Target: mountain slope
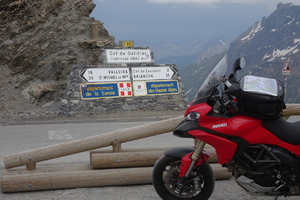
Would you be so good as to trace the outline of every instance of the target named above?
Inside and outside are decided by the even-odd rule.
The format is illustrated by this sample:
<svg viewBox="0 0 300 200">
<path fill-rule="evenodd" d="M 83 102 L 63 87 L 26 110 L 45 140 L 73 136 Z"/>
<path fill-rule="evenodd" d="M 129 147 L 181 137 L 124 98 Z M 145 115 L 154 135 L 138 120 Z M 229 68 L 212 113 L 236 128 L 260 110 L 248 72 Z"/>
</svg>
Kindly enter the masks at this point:
<svg viewBox="0 0 300 200">
<path fill-rule="evenodd" d="M 229 48 L 230 40 L 224 37 L 215 37 L 205 40 L 195 39 L 189 40 L 179 44 L 171 42 L 164 43 L 158 46 L 151 47 L 151 49 L 155 54 L 155 59 L 156 63 L 162 63 L 160 64 L 169 63 L 176 63 L 177 67 L 180 68 L 188 64 L 192 63 L 196 64 L 200 62 L 206 58 L 209 58 L 226 50 Z"/>
<path fill-rule="evenodd" d="M 242 56 L 246 56 L 247 62 L 247 67 L 240 73 L 275 78 L 284 81 L 284 77 L 282 75 L 282 69 L 286 61 L 290 62 L 291 70 L 291 75 L 288 77 L 286 101 L 290 103 L 300 102 L 300 95 L 298 95 L 300 91 L 300 11 L 300 7 L 292 4 L 278 4 L 277 9 L 268 17 L 264 17 L 261 22 L 257 22 L 230 44 L 230 48 L 222 54 L 228 53 L 229 67 L 233 64 L 234 60 Z M 186 89 L 185 90 L 191 92 L 187 95 L 190 101 L 205 78 L 206 71 L 210 71 L 218 61 L 221 56 L 221 54 L 210 59 L 210 61 L 205 61 L 197 65 L 189 65 L 180 70 L 181 76 Z"/>
</svg>

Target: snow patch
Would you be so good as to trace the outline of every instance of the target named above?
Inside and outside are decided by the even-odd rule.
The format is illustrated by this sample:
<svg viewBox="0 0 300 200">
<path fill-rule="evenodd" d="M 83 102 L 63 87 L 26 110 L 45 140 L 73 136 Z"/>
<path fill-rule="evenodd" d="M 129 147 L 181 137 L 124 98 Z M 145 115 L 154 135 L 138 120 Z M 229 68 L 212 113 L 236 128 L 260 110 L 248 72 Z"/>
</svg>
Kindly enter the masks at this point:
<svg viewBox="0 0 300 200">
<path fill-rule="evenodd" d="M 295 44 L 300 42 L 300 39 L 299 38 L 295 38 L 294 41 Z"/>
<path fill-rule="evenodd" d="M 281 59 L 287 59 L 283 56 L 285 56 L 289 54 L 294 54 L 298 52 L 299 51 L 298 46 L 298 44 L 293 47 L 287 47 L 287 48 L 282 50 L 276 49 L 276 50 L 274 49 L 272 54 L 270 55 L 266 54 L 263 58 L 263 60 L 266 59 L 270 59 L 266 61 L 270 62 L 276 59 L 277 58 L 281 57 Z"/>
<path fill-rule="evenodd" d="M 261 22 L 260 22 L 255 26 L 253 28 L 247 36 L 241 39 L 241 41 L 245 42 L 250 40 L 254 37 L 257 32 L 262 30 L 264 28 L 262 27 L 261 26 Z"/>
<path fill-rule="evenodd" d="M 286 24 L 289 25 L 296 19 L 294 18 L 289 22 Z"/>
</svg>

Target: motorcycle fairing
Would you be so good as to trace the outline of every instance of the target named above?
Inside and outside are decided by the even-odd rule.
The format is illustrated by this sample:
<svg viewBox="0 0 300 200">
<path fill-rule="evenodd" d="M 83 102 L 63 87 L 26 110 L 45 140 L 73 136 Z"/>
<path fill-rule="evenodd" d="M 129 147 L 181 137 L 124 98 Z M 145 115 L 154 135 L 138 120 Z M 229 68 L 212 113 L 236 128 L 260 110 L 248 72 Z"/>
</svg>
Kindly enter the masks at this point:
<svg viewBox="0 0 300 200">
<path fill-rule="evenodd" d="M 222 164 L 229 163 L 227 162 L 231 161 L 236 151 L 238 146 L 236 143 L 226 139 L 219 136 L 213 135 L 200 130 L 193 130 L 188 132 L 193 136 L 197 136 L 197 138 L 209 144 L 215 148 L 219 163 Z"/>
<path fill-rule="evenodd" d="M 186 114 L 190 112 L 196 112 L 200 113 L 199 128 L 192 130 L 187 132 L 193 136 L 191 137 L 199 138 L 200 135 L 203 141 L 213 146 L 219 152 L 221 158 L 225 156 L 225 159 L 221 162 L 224 162 L 229 159 L 230 160 L 233 158 L 234 154 L 222 156 L 223 152 L 222 148 L 218 150 L 218 143 L 213 145 L 206 139 L 210 136 L 216 136 L 216 139 L 221 138 L 225 141 L 230 141 L 234 143 L 236 142 L 232 138 L 240 138 L 250 145 L 257 144 L 267 144 L 276 145 L 284 148 L 294 153 L 295 155 L 300 156 L 300 145 L 294 145 L 299 143 L 299 137 L 296 133 L 297 131 L 298 123 L 296 123 L 296 127 L 290 129 L 292 129 L 291 133 L 288 133 L 289 137 L 295 137 L 296 141 L 289 143 L 288 141 L 293 140 L 289 138 L 287 139 L 288 136 L 284 136 L 280 135 L 277 137 L 276 135 L 280 134 L 277 129 L 274 135 L 274 129 L 277 125 L 272 128 L 268 125 L 268 129 L 264 127 L 263 123 L 270 123 L 274 125 L 274 122 L 269 121 L 269 122 L 261 120 L 246 116 L 238 115 L 234 116 L 230 118 L 223 117 L 216 115 L 209 115 L 210 112 L 212 112 L 212 107 L 211 107 L 205 103 L 204 104 L 195 106 L 190 106 L 187 111 Z M 239 146 L 239 143 L 237 149 L 244 148 Z M 285 139 L 285 141 L 281 140 L 283 136 Z M 282 121 L 281 119 L 278 120 Z"/>
<path fill-rule="evenodd" d="M 241 137 L 245 140 L 250 144 L 255 144 L 259 143 L 276 145 L 282 141 L 272 133 L 266 129 L 262 125 L 262 120 L 260 120 L 245 116 L 237 115 L 231 118 L 224 118 L 220 119 L 213 117 L 215 119 L 206 119 L 211 117 L 206 116 L 200 119 L 200 126 L 206 129 L 211 133 L 214 134 L 213 132 L 223 134 L 229 136 Z"/>
<path fill-rule="evenodd" d="M 280 146 L 287 149 L 295 154 L 299 156 L 300 154 L 300 145 L 295 146 L 287 143 L 283 141 L 275 135 L 270 131 L 263 127 L 263 121 L 261 120 L 246 116 L 238 115 L 234 116 L 230 118 L 223 117 L 223 118 L 217 115 L 209 115 L 210 112 L 212 112 L 212 107 L 204 103 L 205 104 L 193 106 L 195 105 L 189 106 L 186 115 L 190 112 L 196 112 L 200 113 L 200 118 L 198 124 L 198 128 L 188 130 L 190 131 L 185 130 L 188 134 L 185 133 L 185 135 L 190 135 L 193 137 L 200 139 L 214 147 L 216 150 L 219 161 L 220 159 L 220 164 L 224 164 L 231 160 L 237 153 L 239 149 L 243 149 L 245 147 L 239 146 L 246 144 L 250 145 L 262 143 L 263 144 L 268 144 Z M 241 144 L 237 143 L 234 138 L 241 138 L 244 142 Z M 194 122 L 190 122 L 186 121 L 186 123 L 196 123 Z M 176 134 L 178 137 L 183 137 L 177 134 Z M 178 127 L 181 131 L 180 127 Z"/>
<path fill-rule="evenodd" d="M 223 115 L 209 115 L 213 108 L 205 103 L 201 105 L 191 106 L 190 105 L 185 115 L 191 112 L 196 112 L 200 113 L 199 125 L 200 129 L 206 132 L 216 135 L 222 135 L 230 137 L 230 136 L 243 138 L 245 140 L 250 144 L 255 144 L 259 143 L 276 145 L 282 141 L 271 132 L 262 126 L 263 121 L 261 120 L 246 116 L 240 115 L 236 115 L 230 118 L 220 117 Z"/>
</svg>

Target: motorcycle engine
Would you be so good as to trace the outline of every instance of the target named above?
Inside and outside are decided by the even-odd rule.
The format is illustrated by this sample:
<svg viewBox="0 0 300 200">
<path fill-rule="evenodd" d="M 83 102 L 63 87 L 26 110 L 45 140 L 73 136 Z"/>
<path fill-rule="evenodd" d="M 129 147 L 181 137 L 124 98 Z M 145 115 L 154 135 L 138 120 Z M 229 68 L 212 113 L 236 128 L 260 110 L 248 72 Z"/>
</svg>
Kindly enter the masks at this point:
<svg viewBox="0 0 300 200">
<path fill-rule="evenodd" d="M 248 169 L 246 174 L 243 174 L 247 177 L 251 179 L 256 183 L 261 186 L 265 187 L 269 187 L 276 186 L 276 182 L 279 181 L 287 182 L 288 181 L 290 176 L 291 176 L 289 166 L 285 165 L 278 160 L 274 159 L 272 155 L 271 156 L 269 152 L 265 151 L 264 150 L 263 152 L 261 148 L 249 148 L 245 151 L 244 155 L 244 159 L 243 159 Z"/>
<path fill-rule="evenodd" d="M 242 176 L 253 182 L 253 185 L 249 186 L 249 188 L 253 187 L 257 187 L 257 191 L 254 193 L 272 193 L 277 188 L 281 188 L 280 191 L 281 194 L 294 193 L 293 196 L 296 193 L 299 193 L 299 190 L 295 191 L 296 186 L 300 183 L 299 178 L 298 169 L 299 171 L 299 165 L 296 157 L 286 150 L 282 148 L 273 146 L 269 146 L 261 144 L 248 147 L 239 157 L 235 158 L 232 162 L 227 165 L 228 169 L 233 172 L 237 181 L 243 188 L 248 190 L 242 185 L 246 183 L 239 183 L 238 178 Z M 266 188 L 263 190 L 260 188 Z"/>
</svg>

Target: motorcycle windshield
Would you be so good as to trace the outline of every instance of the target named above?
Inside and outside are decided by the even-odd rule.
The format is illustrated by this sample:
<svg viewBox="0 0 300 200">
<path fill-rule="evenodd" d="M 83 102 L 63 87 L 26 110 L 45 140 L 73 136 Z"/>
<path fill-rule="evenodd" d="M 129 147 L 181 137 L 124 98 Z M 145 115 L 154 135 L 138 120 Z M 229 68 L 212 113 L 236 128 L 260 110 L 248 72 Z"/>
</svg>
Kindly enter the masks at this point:
<svg viewBox="0 0 300 200">
<path fill-rule="evenodd" d="M 198 91 L 195 97 L 193 102 L 196 103 L 200 101 L 202 102 L 205 98 L 205 100 L 212 95 L 212 91 L 213 92 L 215 87 L 220 83 L 225 74 L 227 70 L 228 65 L 227 64 L 227 55 L 225 55 L 219 62 L 211 72 L 201 86 Z"/>
</svg>

